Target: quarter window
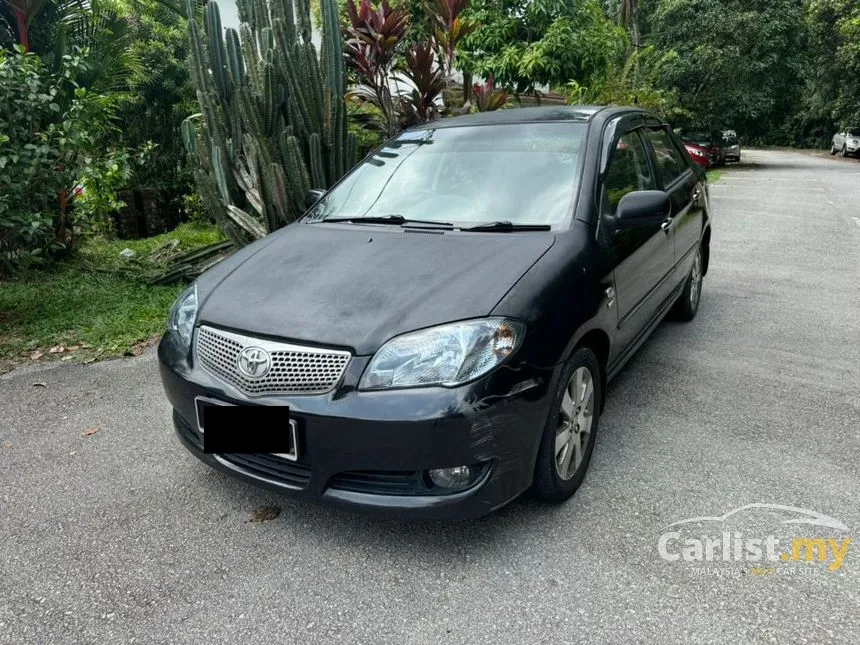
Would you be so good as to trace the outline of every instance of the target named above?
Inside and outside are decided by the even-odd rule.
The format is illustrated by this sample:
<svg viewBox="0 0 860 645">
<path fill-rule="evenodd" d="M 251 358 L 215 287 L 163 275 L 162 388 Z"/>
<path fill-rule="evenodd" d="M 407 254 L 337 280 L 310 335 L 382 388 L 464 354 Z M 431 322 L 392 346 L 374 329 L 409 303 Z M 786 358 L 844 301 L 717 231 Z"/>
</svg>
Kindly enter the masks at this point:
<svg viewBox="0 0 860 645">
<path fill-rule="evenodd" d="M 663 129 L 656 129 L 654 130 L 648 130 L 646 134 L 650 142 L 653 149 L 658 172 L 664 186 L 669 185 L 683 173 L 688 167 L 681 157 L 677 149 L 674 145 L 668 133 Z"/>
<path fill-rule="evenodd" d="M 604 182 L 603 198 L 604 210 L 614 215 L 621 200 L 628 193 L 640 190 L 654 190 L 656 184 L 648 162 L 646 150 L 638 133 L 634 131 L 624 134 L 618 141 L 609 164 Z"/>
</svg>

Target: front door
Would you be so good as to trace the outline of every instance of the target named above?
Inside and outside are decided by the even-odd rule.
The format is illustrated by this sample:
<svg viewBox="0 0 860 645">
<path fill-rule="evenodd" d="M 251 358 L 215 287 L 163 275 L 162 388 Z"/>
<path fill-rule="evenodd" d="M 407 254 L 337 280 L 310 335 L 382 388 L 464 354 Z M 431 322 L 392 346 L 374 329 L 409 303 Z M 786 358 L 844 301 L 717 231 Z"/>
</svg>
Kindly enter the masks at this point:
<svg viewBox="0 0 860 645">
<path fill-rule="evenodd" d="M 656 314 L 665 296 L 663 286 L 674 262 L 672 232 L 663 230 L 659 222 L 652 225 L 614 232 L 610 241 L 610 249 L 614 272 L 618 320 L 612 360 L 620 356 L 633 345 Z M 601 210 L 604 215 L 614 216 L 621 198 L 628 193 L 640 190 L 653 190 L 658 188 L 654 169 L 639 131 L 635 128 L 622 135 L 613 148 L 601 191 Z"/>
</svg>

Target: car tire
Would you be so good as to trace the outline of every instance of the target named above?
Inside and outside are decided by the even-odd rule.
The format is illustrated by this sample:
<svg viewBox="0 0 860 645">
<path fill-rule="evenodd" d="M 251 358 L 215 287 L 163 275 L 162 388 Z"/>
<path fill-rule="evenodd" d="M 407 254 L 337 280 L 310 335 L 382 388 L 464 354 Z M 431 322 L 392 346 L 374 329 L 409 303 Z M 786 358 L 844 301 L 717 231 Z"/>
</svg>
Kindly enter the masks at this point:
<svg viewBox="0 0 860 645">
<path fill-rule="evenodd" d="M 844 145 L 840 151 L 840 155 L 842 158 L 846 158 L 847 156 L 847 151 L 845 146 Z"/>
<path fill-rule="evenodd" d="M 562 370 L 543 432 L 535 469 L 533 489 L 538 497 L 549 502 L 563 502 L 572 496 L 583 482 L 591 458 L 598 429 L 603 387 L 600 365 L 596 355 L 589 347 L 580 347 L 569 358 Z M 567 443 L 563 442 L 567 432 Z"/>
<path fill-rule="evenodd" d="M 692 266 L 681 293 L 676 301 L 673 312 L 678 320 L 686 322 L 693 320 L 698 310 L 700 300 L 703 277 L 703 273 L 704 265 L 701 244 L 696 250 Z"/>
<path fill-rule="evenodd" d="M 831 157 L 836 155 L 838 151 L 834 144 L 832 142 L 830 152 Z"/>
</svg>

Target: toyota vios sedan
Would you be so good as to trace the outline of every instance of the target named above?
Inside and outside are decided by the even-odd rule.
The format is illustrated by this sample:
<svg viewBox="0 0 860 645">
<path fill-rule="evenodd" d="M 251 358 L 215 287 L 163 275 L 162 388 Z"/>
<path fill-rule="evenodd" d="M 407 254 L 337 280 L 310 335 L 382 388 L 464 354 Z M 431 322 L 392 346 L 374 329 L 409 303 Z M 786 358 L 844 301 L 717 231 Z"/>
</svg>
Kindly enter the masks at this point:
<svg viewBox="0 0 860 645">
<path fill-rule="evenodd" d="M 531 488 L 543 499 L 559 502 L 570 497 L 583 481 L 595 443 L 607 384 L 671 308 L 684 321 L 695 317 L 709 260 L 710 222 L 707 187 L 674 132 L 654 116 L 633 108 L 553 107 L 492 112 L 442 120 L 408 130 L 375 151 L 326 194 L 312 193 L 315 202 L 301 220 L 239 251 L 202 275 L 175 303 L 159 350 L 160 370 L 179 440 L 202 461 L 240 479 L 315 501 L 411 517 L 456 518 L 488 514 Z"/>
</svg>

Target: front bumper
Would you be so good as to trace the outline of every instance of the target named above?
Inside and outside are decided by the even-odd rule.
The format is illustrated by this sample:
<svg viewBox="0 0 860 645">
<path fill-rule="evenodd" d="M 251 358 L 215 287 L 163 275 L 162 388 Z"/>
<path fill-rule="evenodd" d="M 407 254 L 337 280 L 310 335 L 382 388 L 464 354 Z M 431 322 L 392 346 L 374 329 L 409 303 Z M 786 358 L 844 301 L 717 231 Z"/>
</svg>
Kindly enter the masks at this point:
<svg viewBox="0 0 860 645">
<path fill-rule="evenodd" d="M 358 391 L 356 386 L 369 357 L 354 357 L 336 390 L 323 395 L 271 396 L 250 399 L 190 361 L 178 347 L 174 335 L 168 332 L 159 345 L 160 372 L 165 391 L 174 409 L 173 420 L 178 437 L 189 451 L 206 463 L 230 475 L 264 487 L 321 503 L 407 517 L 433 519 L 452 519 L 482 516 L 506 504 L 530 486 L 540 437 L 546 418 L 552 374 L 525 374 L 523 370 L 499 369 L 474 383 L 455 388 L 436 387 L 373 392 Z M 195 399 L 199 395 L 233 403 L 290 406 L 290 416 L 297 424 L 299 455 L 295 463 L 268 455 L 205 455 L 197 426 Z M 466 488 L 452 492 L 433 486 L 426 474 L 429 469 L 468 465 L 477 474 Z"/>
</svg>

